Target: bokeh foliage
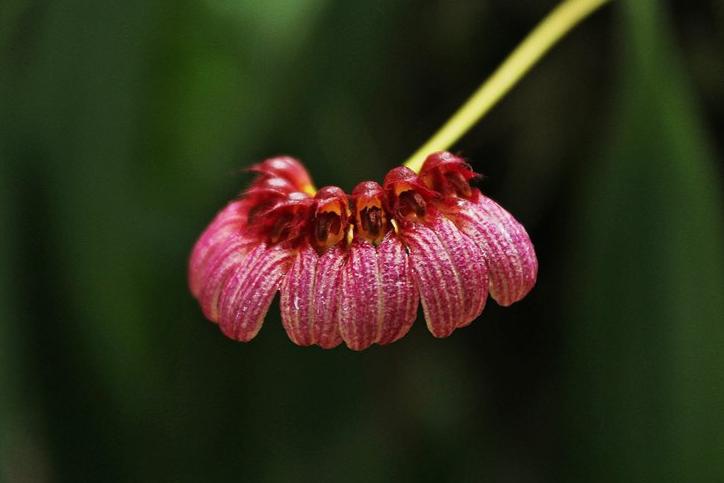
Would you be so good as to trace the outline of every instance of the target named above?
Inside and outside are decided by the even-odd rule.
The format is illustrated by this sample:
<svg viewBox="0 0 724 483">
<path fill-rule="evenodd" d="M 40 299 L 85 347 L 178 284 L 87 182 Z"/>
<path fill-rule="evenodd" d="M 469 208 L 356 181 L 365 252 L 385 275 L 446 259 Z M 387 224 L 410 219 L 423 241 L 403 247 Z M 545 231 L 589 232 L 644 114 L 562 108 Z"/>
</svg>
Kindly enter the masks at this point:
<svg viewBox="0 0 724 483">
<path fill-rule="evenodd" d="M 287 340 L 274 307 L 259 337 L 249 345 L 227 341 L 201 314 L 185 288 L 186 256 L 211 215 L 249 179 L 240 168 L 281 151 L 304 159 L 319 185 L 335 183 L 348 190 L 360 179 L 378 179 L 422 142 L 552 6 L 553 2 L 340 1 L 134 0 L 123 2 L 5 0 L 0 8 L 0 479 L 10 481 L 627 481 L 722 481 L 724 477 L 724 226 L 721 163 L 724 102 L 724 7 L 721 2 L 617 1 L 573 32 L 458 147 L 486 177 L 481 187 L 525 222 L 538 249 L 541 266 L 539 285 L 525 301 L 503 310 L 491 302 L 479 321 L 445 340 L 433 340 L 420 321 L 400 343 L 359 353 L 296 348 Z"/>
</svg>

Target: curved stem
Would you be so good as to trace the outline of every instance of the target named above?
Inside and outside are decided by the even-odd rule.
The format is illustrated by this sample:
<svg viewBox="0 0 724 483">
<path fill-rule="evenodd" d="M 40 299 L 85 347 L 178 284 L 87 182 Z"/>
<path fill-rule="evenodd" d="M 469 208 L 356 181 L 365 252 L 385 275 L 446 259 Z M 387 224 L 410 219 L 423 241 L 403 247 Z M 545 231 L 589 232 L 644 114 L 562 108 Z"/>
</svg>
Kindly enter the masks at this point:
<svg viewBox="0 0 724 483">
<path fill-rule="evenodd" d="M 433 152 L 446 150 L 460 138 L 492 108 L 530 69 L 555 43 L 587 16 L 610 0 L 565 0 L 546 16 L 538 25 L 519 45 L 498 68 L 476 91 L 454 115 L 421 147 L 403 164 L 418 173 L 427 155 Z"/>
</svg>

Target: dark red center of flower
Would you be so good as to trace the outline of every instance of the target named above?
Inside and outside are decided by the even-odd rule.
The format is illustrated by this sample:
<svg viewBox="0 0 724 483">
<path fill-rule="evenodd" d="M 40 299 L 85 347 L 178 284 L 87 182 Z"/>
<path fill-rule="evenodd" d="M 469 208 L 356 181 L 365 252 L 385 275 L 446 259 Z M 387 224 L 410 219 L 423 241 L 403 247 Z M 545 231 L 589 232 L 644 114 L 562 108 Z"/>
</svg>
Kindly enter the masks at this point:
<svg viewBox="0 0 724 483">
<path fill-rule="evenodd" d="M 438 152 L 430 155 L 425 161 L 419 175 L 419 179 L 426 187 L 435 192 L 440 194 L 443 199 L 459 197 L 468 199 L 475 195 L 469 181 L 477 177 L 470 165 L 461 158 L 448 152 Z"/>
<path fill-rule="evenodd" d="M 310 179 L 302 165 L 294 159 L 285 157 L 271 158 L 251 168 L 259 175 L 243 196 L 250 201 L 247 222 L 250 228 L 268 243 L 288 242 L 294 244 L 307 240 L 320 252 L 341 243 L 348 243 L 356 237 L 378 245 L 396 223 L 425 222 L 430 212 L 431 204 L 442 209 L 454 209 L 455 204 L 447 202 L 459 198 L 472 199 L 478 192 L 468 184 L 476 175 L 463 159 L 446 152 L 431 154 L 424 163 L 419 175 L 403 166 L 392 169 L 386 176 L 383 185 L 370 181 L 359 183 L 348 197 L 341 188 L 331 186 L 322 188 L 312 197 L 313 190 Z"/>
<path fill-rule="evenodd" d="M 256 230 L 270 243 L 277 243 L 285 241 L 298 241 L 306 232 L 309 215 L 313 202 L 306 193 L 293 192 L 284 200 L 278 201 L 267 209 L 264 201 L 259 208 L 253 206 L 250 211 L 255 216 L 249 218 L 248 222 L 252 228 Z"/>
<path fill-rule="evenodd" d="M 402 192 L 398 196 L 398 211 L 399 215 L 408 220 L 416 218 L 420 219 L 424 218 L 426 211 L 426 203 L 423 197 L 417 192 L 410 189 Z"/>
<path fill-rule="evenodd" d="M 317 248 L 323 250 L 337 244 L 344 239 L 349 219 L 349 208 L 347 196 L 342 189 L 332 186 L 321 188 L 315 196 L 315 211 L 312 223 L 312 239 Z"/>
<path fill-rule="evenodd" d="M 359 215 L 361 223 L 360 229 L 373 238 L 377 238 L 383 233 L 384 213 L 380 207 L 366 207 L 360 211 Z"/>
<path fill-rule="evenodd" d="M 384 183 L 384 189 L 387 199 L 388 209 L 398 221 L 420 221 L 424 219 L 427 214 L 428 201 L 437 195 L 420 181 L 418 175 L 408 168 L 404 167 L 397 167 L 390 171 L 385 178 Z"/>
<path fill-rule="evenodd" d="M 383 188 L 377 182 L 367 181 L 358 184 L 353 191 L 351 197 L 353 201 L 354 207 L 353 221 L 355 226 L 356 232 L 361 238 L 373 243 L 378 244 L 382 240 L 389 229 L 389 217 L 384 208 L 385 204 Z"/>
<path fill-rule="evenodd" d="M 339 214 L 330 212 L 326 212 L 318 215 L 315 219 L 314 235 L 317 242 L 321 245 L 326 245 L 330 237 L 330 231 L 335 238 L 341 234 L 341 220 Z"/>
</svg>

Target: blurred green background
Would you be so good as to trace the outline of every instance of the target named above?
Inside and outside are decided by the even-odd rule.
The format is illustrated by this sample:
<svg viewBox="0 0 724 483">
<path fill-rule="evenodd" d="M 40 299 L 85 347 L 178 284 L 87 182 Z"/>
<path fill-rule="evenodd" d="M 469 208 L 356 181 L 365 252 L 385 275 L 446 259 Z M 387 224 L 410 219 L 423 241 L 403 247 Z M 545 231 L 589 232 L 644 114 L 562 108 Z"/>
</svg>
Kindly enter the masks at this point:
<svg viewBox="0 0 724 483">
<path fill-rule="evenodd" d="M 724 134 L 724 2 L 620 0 L 602 10 L 567 37 L 501 104 L 456 146 L 487 177 L 481 187 L 527 225 L 541 260 L 538 286 L 524 301 L 504 310 L 491 301 L 479 321 L 443 340 L 432 339 L 419 319 L 408 336 L 394 345 L 361 352 L 297 347 L 287 340 L 274 306 L 259 336 L 249 345 L 228 341 L 202 314 L 186 288 L 186 262 L 191 246 L 215 212 L 249 181 L 242 168 L 269 155 L 287 153 L 305 160 L 318 185 L 337 184 L 349 191 L 361 179 L 378 179 L 421 144 L 555 3 L 551 1 L 506 1 L 156 0 L 98 1 L 2 0 L 0 12 L 0 479 L 11 482 L 382 481 L 614 482 L 724 481 L 724 213 L 722 205 Z"/>
</svg>

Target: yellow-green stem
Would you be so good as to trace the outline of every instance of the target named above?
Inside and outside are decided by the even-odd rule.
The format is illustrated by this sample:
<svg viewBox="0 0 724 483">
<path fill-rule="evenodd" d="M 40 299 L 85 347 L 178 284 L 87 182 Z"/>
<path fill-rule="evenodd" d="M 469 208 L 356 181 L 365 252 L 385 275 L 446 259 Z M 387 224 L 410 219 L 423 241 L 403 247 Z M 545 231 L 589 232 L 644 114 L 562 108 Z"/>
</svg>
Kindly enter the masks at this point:
<svg viewBox="0 0 724 483">
<path fill-rule="evenodd" d="M 430 153 L 448 149 L 488 112 L 531 68 L 555 43 L 587 16 L 609 0 L 565 0 L 560 4 L 546 17 L 537 26 L 449 120 L 421 147 L 403 164 L 416 172 L 419 171 L 425 159 Z"/>
</svg>

